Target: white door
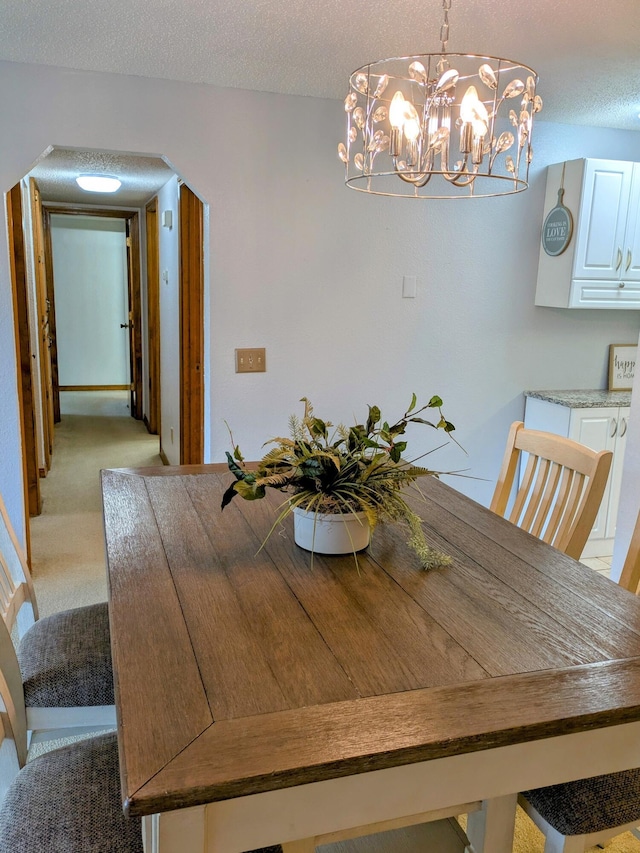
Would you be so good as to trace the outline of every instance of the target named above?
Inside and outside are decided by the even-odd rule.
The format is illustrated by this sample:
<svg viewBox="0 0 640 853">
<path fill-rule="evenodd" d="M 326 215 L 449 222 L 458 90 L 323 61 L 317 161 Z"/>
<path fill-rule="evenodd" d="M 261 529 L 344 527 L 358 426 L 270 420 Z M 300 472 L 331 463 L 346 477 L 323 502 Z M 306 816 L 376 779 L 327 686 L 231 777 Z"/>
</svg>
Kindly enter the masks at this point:
<svg viewBox="0 0 640 853">
<path fill-rule="evenodd" d="M 640 282 L 640 163 L 634 163 L 633 173 L 624 245 L 624 252 L 622 277 L 624 281 Z"/>
<path fill-rule="evenodd" d="M 587 160 L 585 167 L 582 201 L 577 226 L 576 254 L 573 279 L 615 280 L 619 278 L 625 263 L 624 239 L 634 163 L 626 162 Z"/>
<path fill-rule="evenodd" d="M 620 407 L 618 417 L 614 453 L 610 478 L 610 496 L 608 506 L 608 516 L 605 534 L 607 538 L 614 538 L 615 536 L 619 505 L 625 452 L 626 448 L 630 409 L 629 407 Z"/>
<path fill-rule="evenodd" d="M 61 387 L 80 387 L 129 386 L 131 381 L 128 351 L 128 292 L 125 220 L 102 217 L 51 214 L 51 232 L 56 305 L 59 381 Z"/>
<path fill-rule="evenodd" d="M 574 440 L 596 451 L 605 449 L 613 450 L 616 442 L 616 438 L 619 426 L 618 421 L 619 407 L 607 407 L 588 409 L 574 409 L 571 413 L 569 437 Z M 607 528 L 608 508 L 612 484 L 612 478 L 610 474 L 597 517 L 589 539 L 596 539 L 607 538 Z"/>
</svg>

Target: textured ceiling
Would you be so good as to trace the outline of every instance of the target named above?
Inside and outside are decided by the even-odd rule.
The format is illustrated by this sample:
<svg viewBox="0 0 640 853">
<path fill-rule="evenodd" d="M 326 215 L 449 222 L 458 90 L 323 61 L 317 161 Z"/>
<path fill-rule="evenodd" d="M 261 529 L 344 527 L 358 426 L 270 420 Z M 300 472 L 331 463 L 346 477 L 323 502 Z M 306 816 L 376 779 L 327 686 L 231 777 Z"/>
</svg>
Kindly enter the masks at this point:
<svg viewBox="0 0 640 853">
<path fill-rule="evenodd" d="M 346 93 L 348 74 L 355 68 L 373 59 L 438 50 L 442 0 L 234 0 L 89 0 L 1 0 L 0 59 L 11 60 L 311 96 L 342 98 Z M 532 66 L 542 78 L 539 88 L 546 104 L 541 119 L 640 130 L 640 0 L 452 0 L 450 50 L 504 56 Z"/>
<path fill-rule="evenodd" d="M 161 158 L 154 157 L 56 147 L 33 168 L 29 174 L 37 181 L 43 201 L 47 202 L 120 207 L 142 207 L 169 179 L 174 173 Z M 75 180 L 78 175 L 95 173 L 117 176 L 123 184 L 116 193 L 110 194 L 86 192 L 79 188 Z"/>
</svg>

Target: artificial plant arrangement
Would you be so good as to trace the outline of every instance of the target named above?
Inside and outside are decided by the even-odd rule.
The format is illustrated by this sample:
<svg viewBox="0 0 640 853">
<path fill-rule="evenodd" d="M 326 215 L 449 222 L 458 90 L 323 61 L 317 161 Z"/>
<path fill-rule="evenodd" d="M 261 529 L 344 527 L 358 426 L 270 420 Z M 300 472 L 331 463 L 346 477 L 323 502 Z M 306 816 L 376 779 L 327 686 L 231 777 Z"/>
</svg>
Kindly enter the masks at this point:
<svg viewBox="0 0 640 853">
<path fill-rule="evenodd" d="M 433 396 L 426 405 L 417 409 L 417 396 L 413 394 L 410 406 L 396 424 L 383 421 L 378 406 L 370 406 L 366 423 L 347 427 L 341 424 L 336 426 L 315 416 L 311 402 L 303 397 L 305 407 L 302 419 L 293 414 L 289 419 L 290 438 L 276 437 L 264 443 L 276 445 L 255 465 L 248 467 L 230 431 L 234 455 L 227 452 L 228 467 L 236 479 L 225 492 L 222 499 L 222 510 L 237 494 L 248 501 L 264 498 L 267 488 L 277 489 L 288 495 L 267 537 L 296 507 L 319 514 L 364 513 L 373 532 L 379 521 L 402 522 L 408 529 L 408 544 L 416 552 L 424 569 L 449 564 L 450 558 L 431 547 L 426 541 L 420 518 L 405 501 L 402 490 L 423 475 L 437 476 L 441 473 L 402 459 L 408 443 L 403 437 L 409 424 L 421 424 L 450 435 L 456 427 L 443 416 L 441 397 Z M 420 416 L 428 410 L 436 410 L 439 416 L 431 421 Z"/>
</svg>

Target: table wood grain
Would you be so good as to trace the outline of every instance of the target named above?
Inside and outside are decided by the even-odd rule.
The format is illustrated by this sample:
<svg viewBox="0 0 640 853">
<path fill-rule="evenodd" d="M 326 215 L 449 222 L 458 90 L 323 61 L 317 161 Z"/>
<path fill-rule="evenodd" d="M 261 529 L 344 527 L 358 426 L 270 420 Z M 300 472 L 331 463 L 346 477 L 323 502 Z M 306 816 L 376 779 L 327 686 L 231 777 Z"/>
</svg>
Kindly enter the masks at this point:
<svg viewBox="0 0 640 853">
<path fill-rule="evenodd" d="M 640 601 L 610 581 L 527 534 L 434 478 L 423 479 L 415 502 L 429 542 L 452 556 L 451 566 L 423 572 L 399 525 L 380 526 L 368 551 L 354 557 L 314 557 L 295 546 L 290 518 L 262 545 L 284 496 L 273 492 L 267 500 L 248 503 L 239 499 L 220 513 L 221 496 L 231 478 L 214 465 L 103 471 L 102 479 L 123 800 L 128 814 L 142 815 L 412 763 L 640 720 Z"/>
</svg>

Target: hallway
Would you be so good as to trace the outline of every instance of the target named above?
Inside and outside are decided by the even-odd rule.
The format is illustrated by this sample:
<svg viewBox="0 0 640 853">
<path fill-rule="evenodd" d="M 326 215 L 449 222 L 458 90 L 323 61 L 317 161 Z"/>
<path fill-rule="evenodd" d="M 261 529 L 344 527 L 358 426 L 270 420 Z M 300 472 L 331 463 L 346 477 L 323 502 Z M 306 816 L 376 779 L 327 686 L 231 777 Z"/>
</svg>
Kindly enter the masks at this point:
<svg viewBox="0 0 640 853">
<path fill-rule="evenodd" d="M 101 468 L 161 465 L 158 437 L 148 433 L 143 423 L 130 417 L 128 392 L 60 392 L 62 421 L 55 428 L 52 467 L 47 477 L 40 481 L 43 507 L 42 515 L 31 519 L 32 574 L 41 617 L 66 608 L 97 602 L 107 598 L 99 472 Z"/>
</svg>

